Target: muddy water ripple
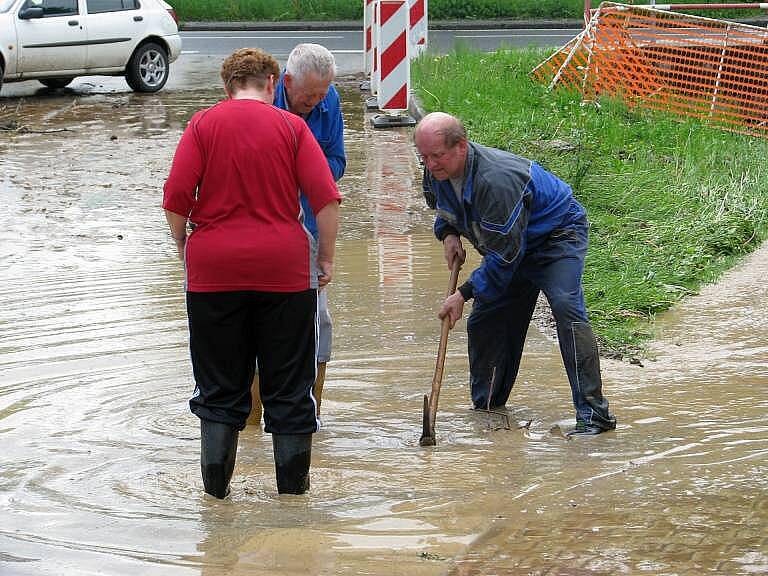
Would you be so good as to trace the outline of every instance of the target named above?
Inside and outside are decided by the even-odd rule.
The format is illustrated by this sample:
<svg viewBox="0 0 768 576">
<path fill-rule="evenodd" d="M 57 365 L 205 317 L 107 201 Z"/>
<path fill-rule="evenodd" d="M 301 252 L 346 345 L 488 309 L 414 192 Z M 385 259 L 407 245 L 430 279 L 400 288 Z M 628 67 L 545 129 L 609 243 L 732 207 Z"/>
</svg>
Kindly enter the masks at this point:
<svg viewBox="0 0 768 576">
<path fill-rule="evenodd" d="M 768 273 L 768 250 L 762 249 L 716 287 L 703 291 L 663 319 L 654 359 L 641 367 L 605 362 L 606 391 L 621 423 L 616 433 L 568 442 L 559 431 L 571 423 L 570 395 L 555 344 L 532 327 L 520 378 L 509 406 L 508 419 L 469 411 L 464 325 L 451 333 L 434 450 L 419 448 L 421 400 L 431 381 L 440 328 L 435 313 L 449 277 L 418 189 L 419 170 L 407 130 L 373 131 L 353 83 L 343 86 L 350 167 L 340 186 L 345 197 L 335 279 L 330 292 L 336 342 L 323 401 L 323 430 L 315 436 L 311 496 L 295 499 L 275 495 L 270 437 L 254 427 L 242 432 L 231 500 L 218 503 L 200 495 L 198 423 L 185 404 L 192 390 L 181 274 L 160 209 L 161 187 L 183 126 L 194 111 L 219 99 L 219 90 L 165 91 L 158 95 L 61 93 L 7 102 L 1 111 L 32 131 L 0 134 L 0 387 L 0 574 L 12 576 L 69 574 L 218 575 L 656 574 L 768 574 L 768 423 L 768 293 L 762 280 Z"/>
</svg>

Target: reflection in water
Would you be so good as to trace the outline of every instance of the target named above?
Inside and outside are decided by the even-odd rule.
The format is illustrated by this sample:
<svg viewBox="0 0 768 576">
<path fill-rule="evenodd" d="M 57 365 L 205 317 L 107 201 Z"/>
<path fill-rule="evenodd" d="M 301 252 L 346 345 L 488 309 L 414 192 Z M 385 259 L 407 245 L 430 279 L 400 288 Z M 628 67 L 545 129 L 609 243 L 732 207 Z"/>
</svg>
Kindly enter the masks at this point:
<svg viewBox="0 0 768 576">
<path fill-rule="evenodd" d="M 382 314 L 389 315 L 410 309 L 412 305 L 414 256 L 411 235 L 407 233 L 408 211 L 415 198 L 416 183 L 413 176 L 417 166 L 407 131 L 393 131 L 387 133 L 372 135 L 373 147 L 368 149 L 370 153 L 366 163 L 366 172 L 369 183 L 371 209 L 373 216 L 373 230 L 375 243 L 371 248 L 376 250 L 376 259 L 378 266 L 378 281 L 381 291 Z"/>
<path fill-rule="evenodd" d="M 507 432 L 469 408 L 464 326 L 451 333 L 434 450 L 418 448 L 422 395 L 429 390 L 439 334 L 436 312 L 449 276 L 440 247 L 431 234 L 431 215 L 423 206 L 409 129 L 373 131 L 366 119 L 358 90 L 343 86 L 350 167 L 341 184 L 345 202 L 331 302 L 337 339 L 326 385 L 323 429 L 315 438 L 311 494 L 303 499 L 275 495 L 270 438 L 252 427 L 242 433 L 231 501 L 217 502 L 201 495 L 198 424 L 185 405 L 192 388 L 181 277 L 160 209 L 160 192 L 179 134 L 192 112 L 221 98 L 218 90 L 132 94 L 63 94 L 5 102 L 0 121 L 12 117 L 33 131 L 0 134 L 0 281 L 0 438 L 3 448 L 0 488 L 0 569 L 2 575 L 94 574 L 193 575 L 403 574 L 768 574 L 766 460 L 768 453 L 768 293 L 762 280 L 768 272 L 768 250 L 764 249 L 718 287 L 690 300 L 665 319 L 655 358 L 643 367 L 606 363 L 605 381 L 621 424 L 616 433 L 566 442 L 556 425 L 571 420 L 569 390 L 556 345 L 533 330 L 509 410 L 512 423 L 533 423 Z"/>
</svg>

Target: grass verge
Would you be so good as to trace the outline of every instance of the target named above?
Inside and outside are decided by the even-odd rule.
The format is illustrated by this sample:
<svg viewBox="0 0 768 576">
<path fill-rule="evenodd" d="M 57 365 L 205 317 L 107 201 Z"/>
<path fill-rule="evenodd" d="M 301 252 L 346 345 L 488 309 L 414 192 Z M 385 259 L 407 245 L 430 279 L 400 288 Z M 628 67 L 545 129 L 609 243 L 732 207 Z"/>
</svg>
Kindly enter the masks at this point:
<svg viewBox="0 0 768 576">
<path fill-rule="evenodd" d="M 491 54 L 460 50 L 443 57 L 427 55 L 413 63 L 413 85 L 426 111 L 442 110 L 463 118 L 472 140 L 532 158 L 572 185 L 576 197 L 586 206 L 592 227 L 584 280 L 585 295 L 594 327 L 605 354 L 616 357 L 643 354 L 643 343 L 652 336 L 652 321 L 657 314 L 713 280 L 768 237 L 768 141 L 721 131 L 696 122 L 630 108 L 616 100 L 583 105 L 578 94 L 561 91 L 551 92 L 528 78 L 529 71 L 550 53 L 538 49 L 502 50 Z"/>
<path fill-rule="evenodd" d="M 301 21 L 356 20 L 362 19 L 363 2 L 358 0 L 170 0 L 182 22 L 199 21 L 276 21 L 297 20 Z M 508 18 L 513 19 L 540 18 L 544 19 L 583 18 L 584 0 L 538 0 L 534 2 L 527 0 L 429 0 L 429 18 L 438 20 L 465 19 L 471 20 Z M 732 17 L 762 16 L 760 11 L 729 11 Z M 703 13 L 714 18 L 723 11 Z M 593 0 L 592 7 L 596 8 L 600 1 Z M 712 3 L 720 0 L 704 0 L 704 3 Z"/>
</svg>

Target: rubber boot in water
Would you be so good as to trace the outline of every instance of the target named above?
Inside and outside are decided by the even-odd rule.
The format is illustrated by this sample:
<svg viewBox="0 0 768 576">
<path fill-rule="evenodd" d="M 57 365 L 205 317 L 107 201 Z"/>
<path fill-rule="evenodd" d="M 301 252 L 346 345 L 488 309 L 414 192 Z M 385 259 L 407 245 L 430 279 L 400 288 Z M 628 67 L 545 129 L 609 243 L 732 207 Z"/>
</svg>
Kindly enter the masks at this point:
<svg viewBox="0 0 768 576">
<path fill-rule="evenodd" d="M 235 463 L 238 438 L 238 431 L 233 427 L 227 424 L 201 419 L 201 470 L 205 492 L 219 499 L 225 498 L 229 493 L 229 484 L 232 476 Z"/>
<path fill-rule="evenodd" d="M 272 434 L 273 447 L 278 490 L 278 494 L 304 494 L 309 488 L 309 473 L 311 454 L 312 434 Z"/>
</svg>

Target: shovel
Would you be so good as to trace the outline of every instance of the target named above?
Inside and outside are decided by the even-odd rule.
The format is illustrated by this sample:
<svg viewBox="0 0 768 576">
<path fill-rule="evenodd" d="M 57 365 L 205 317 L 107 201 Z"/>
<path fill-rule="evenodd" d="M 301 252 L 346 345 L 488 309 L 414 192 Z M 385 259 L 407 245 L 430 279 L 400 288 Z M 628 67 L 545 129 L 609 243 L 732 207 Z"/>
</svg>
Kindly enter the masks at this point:
<svg viewBox="0 0 768 576">
<path fill-rule="evenodd" d="M 447 341 L 450 328 L 450 319 L 447 315 L 442 321 L 440 341 L 430 395 L 424 395 L 423 408 L 423 431 L 419 442 L 421 446 L 436 446 L 435 429 L 435 424 L 439 394 L 441 386 L 447 346 Z M 459 271 L 463 262 L 457 255 L 454 259 L 446 297 L 452 295 L 456 289 Z"/>
</svg>

